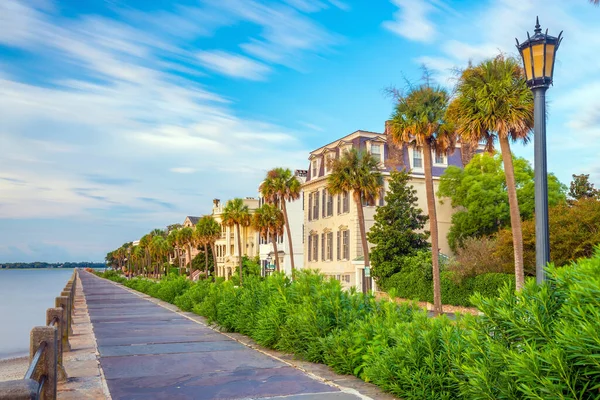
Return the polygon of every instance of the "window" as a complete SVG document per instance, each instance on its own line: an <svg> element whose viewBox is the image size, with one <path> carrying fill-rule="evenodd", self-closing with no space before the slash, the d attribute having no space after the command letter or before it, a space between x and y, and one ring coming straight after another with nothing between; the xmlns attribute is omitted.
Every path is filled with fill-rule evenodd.
<svg viewBox="0 0 600 400"><path fill-rule="evenodd" d="M324 189L322 192L322 216L324 219L327 215L327 189Z"/></svg>
<svg viewBox="0 0 600 400"><path fill-rule="evenodd" d="M317 191L316 190L313 194L313 218L314 220L318 220L319 218L319 192Z"/></svg>
<svg viewBox="0 0 600 400"><path fill-rule="evenodd" d="M312 235L308 235L308 256L307 258L309 262L312 261L312 250L313 252L312 245Z"/></svg>
<svg viewBox="0 0 600 400"><path fill-rule="evenodd" d="M341 231L337 231L337 260L339 261L341 258Z"/></svg>
<svg viewBox="0 0 600 400"><path fill-rule="evenodd" d="M348 283L350 283L350 276L349 274L345 274L341 276L341 282Z"/></svg>
<svg viewBox="0 0 600 400"><path fill-rule="evenodd" d="M327 255L326 259L329 261L332 261L333 259L333 232L328 232L327 234L326 245Z"/></svg>
<svg viewBox="0 0 600 400"><path fill-rule="evenodd" d="M443 153L440 154L439 155L437 151L435 152L435 156L434 163L437 164L445 164L445 158Z"/></svg>
<svg viewBox="0 0 600 400"><path fill-rule="evenodd" d="M347 229L342 231L342 259L347 260L351 259L350 258L350 242L349 229L348 231Z"/></svg>
<svg viewBox="0 0 600 400"><path fill-rule="evenodd" d="M329 173L331 170L331 165L334 159L335 161L336 157L336 154L333 152L328 152L324 159L325 161L325 165L324 167L325 173Z"/></svg>
<svg viewBox="0 0 600 400"><path fill-rule="evenodd" d="M343 200L342 198L343 206L343 212L345 213L349 212L349 194L347 191L343 193Z"/></svg>
<svg viewBox="0 0 600 400"><path fill-rule="evenodd" d="M385 203L385 187L383 187L380 189L379 198L379 206L383 206Z"/></svg>
<svg viewBox="0 0 600 400"><path fill-rule="evenodd" d="M221 238L225 238L226 236L226 227L225 225L221 225Z"/></svg>
<svg viewBox="0 0 600 400"><path fill-rule="evenodd" d="M413 168L423 168L422 151L421 149L414 148L413 151Z"/></svg>
<svg viewBox="0 0 600 400"><path fill-rule="evenodd" d="M381 155L381 145L379 144L372 144L371 147L371 155L379 162L383 161L382 160Z"/></svg>
<svg viewBox="0 0 600 400"><path fill-rule="evenodd" d="M311 261L318 261L318 247L319 235L317 234L312 234L308 236L308 244L309 242L308 251L309 251L308 256L308 260Z"/></svg>
<svg viewBox="0 0 600 400"><path fill-rule="evenodd" d="M327 192L327 197L326 216L333 216L333 196L328 192L330 191L326 190L324 191Z"/></svg>
<svg viewBox="0 0 600 400"><path fill-rule="evenodd" d="M319 166L318 159L314 159L313 161L312 159L312 165L311 178L313 179L317 177L318 175L319 170Z"/></svg>
<svg viewBox="0 0 600 400"><path fill-rule="evenodd" d="M337 197L337 213L338 215L342 213L342 206L341 204L342 194L339 194L335 197Z"/></svg>
<svg viewBox="0 0 600 400"><path fill-rule="evenodd" d="M321 235L321 260L324 261L326 260L326 249L325 245L326 239L326 235L327 234L323 233Z"/></svg>
<svg viewBox="0 0 600 400"><path fill-rule="evenodd" d="M312 217L313 199L313 193L309 193L308 198L308 219L310 222L313 218Z"/></svg>

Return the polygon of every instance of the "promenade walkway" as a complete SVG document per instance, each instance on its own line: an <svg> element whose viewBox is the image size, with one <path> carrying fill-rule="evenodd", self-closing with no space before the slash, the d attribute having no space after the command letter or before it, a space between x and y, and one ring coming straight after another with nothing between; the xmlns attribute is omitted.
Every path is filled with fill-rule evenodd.
<svg viewBox="0 0 600 400"><path fill-rule="evenodd" d="M88 273L81 273L80 277L100 357L99 359L112 399L225 399L352 400L369 398L351 394L313 378L302 371L259 351L252 349L181 314L163 307L122 287Z"/></svg>

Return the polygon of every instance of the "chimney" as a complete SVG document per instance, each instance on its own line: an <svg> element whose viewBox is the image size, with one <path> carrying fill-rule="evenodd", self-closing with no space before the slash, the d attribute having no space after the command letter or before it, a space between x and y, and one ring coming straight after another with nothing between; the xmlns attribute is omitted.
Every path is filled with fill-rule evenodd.
<svg viewBox="0 0 600 400"><path fill-rule="evenodd" d="M385 128L384 132L386 136L388 136L392 133L390 131L391 129L391 120L386 120L385 123Z"/></svg>
<svg viewBox="0 0 600 400"><path fill-rule="evenodd" d="M213 199L213 203L215 207L219 207L220 203L220 199L215 199L217 198Z"/></svg>

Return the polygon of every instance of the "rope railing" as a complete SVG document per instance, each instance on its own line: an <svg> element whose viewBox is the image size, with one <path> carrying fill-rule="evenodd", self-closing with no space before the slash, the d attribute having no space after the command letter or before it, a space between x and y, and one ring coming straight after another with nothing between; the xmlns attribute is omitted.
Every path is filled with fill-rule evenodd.
<svg viewBox="0 0 600 400"><path fill-rule="evenodd" d="M63 364L63 353L70 351L69 336L72 332L72 318L74 311L74 303L78 273L76 269L66 285L60 296L55 298L55 307L47 309L46 316L46 325L34 327L30 334L30 362L23 379L4 382L0 382L0 400L28 400L32 399L55 400L57 395L57 382L68 379Z"/></svg>

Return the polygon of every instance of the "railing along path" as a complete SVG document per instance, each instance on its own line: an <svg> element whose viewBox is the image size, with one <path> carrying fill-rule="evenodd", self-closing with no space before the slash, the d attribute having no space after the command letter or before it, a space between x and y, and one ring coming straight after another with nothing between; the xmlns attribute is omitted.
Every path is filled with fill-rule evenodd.
<svg viewBox="0 0 600 400"><path fill-rule="evenodd" d="M0 400L54 400L57 396L57 382L66 380L67 376L63 364L63 352L70 351L69 336L72 332L72 316L78 272L74 270L73 274L67 283L60 296L55 298L55 307L46 309L46 325L34 327L30 334L30 347L29 366L23 379L4 382L0 382Z"/></svg>

